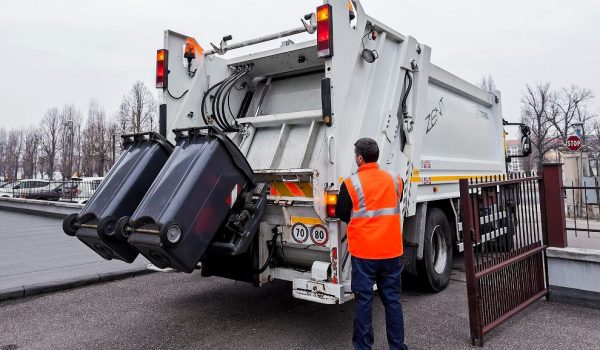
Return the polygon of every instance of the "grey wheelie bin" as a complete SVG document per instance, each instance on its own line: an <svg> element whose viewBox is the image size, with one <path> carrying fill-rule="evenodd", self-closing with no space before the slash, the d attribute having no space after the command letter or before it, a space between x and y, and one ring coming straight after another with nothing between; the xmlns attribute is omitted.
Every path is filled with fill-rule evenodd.
<svg viewBox="0 0 600 350"><path fill-rule="evenodd" d="M176 137L175 150L131 218L129 243L155 265L162 268L171 267L184 272L192 272L228 216L238 195L244 194L255 185L253 172L247 161L232 141L220 131L211 127L174 130Z"/></svg>
<svg viewBox="0 0 600 350"><path fill-rule="evenodd" d="M121 136L123 140L123 149L117 161L79 214L72 214L63 221L63 229L69 236L75 236L104 258L108 260L116 259L132 263L138 255L138 251L127 243L128 232L121 230L137 207L173 151L173 145L160 135L153 132Z"/></svg>

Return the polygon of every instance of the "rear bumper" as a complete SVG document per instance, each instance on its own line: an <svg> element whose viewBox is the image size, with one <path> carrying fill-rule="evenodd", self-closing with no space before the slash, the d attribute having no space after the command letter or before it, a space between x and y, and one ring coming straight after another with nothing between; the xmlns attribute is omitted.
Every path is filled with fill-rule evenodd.
<svg viewBox="0 0 600 350"><path fill-rule="evenodd" d="M327 282L295 278L293 281L293 297L300 299L325 304L341 304L354 298L353 295L349 289L347 290L344 285L331 283Z"/></svg>

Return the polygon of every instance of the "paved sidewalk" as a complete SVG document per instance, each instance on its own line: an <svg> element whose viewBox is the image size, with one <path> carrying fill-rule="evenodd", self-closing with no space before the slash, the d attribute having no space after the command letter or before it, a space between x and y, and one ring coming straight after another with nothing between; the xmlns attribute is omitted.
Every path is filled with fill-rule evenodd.
<svg viewBox="0 0 600 350"><path fill-rule="evenodd" d="M581 231L567 230L567 242L569 247L589 249L600 249L600 232L591 232ZM571 218L566 218L566 227L572 228L576 227L583 230L592 229L600 230L600 221L594 220L577 219L576 221Z"/></svg>
<svg viewBox="0 0 600 350"><path fill-rule="evenodd" d="M106 261L100 257L76 238L66 236L62 231L62 220L5 211L0 211L0 300L36 294L97 282L110 280L147 272L146 268L147 262L143 257L139 257L132 265L119 261Z"/></svg>

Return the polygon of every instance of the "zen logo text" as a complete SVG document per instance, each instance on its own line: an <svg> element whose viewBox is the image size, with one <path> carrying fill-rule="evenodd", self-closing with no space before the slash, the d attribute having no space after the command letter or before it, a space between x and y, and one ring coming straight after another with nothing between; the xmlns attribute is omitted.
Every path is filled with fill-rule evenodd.
<svg viewBox="0 0 600 350"><path fill-rule="evenodd" d="M444 114L444 106L443 97L441 97L438 104L426 118L427 122L427 125L426 134L430 132L433 128L443 116Z"/></svg>
<svg viewBox="0 0 600 350"><path fill-rule="evenodd" d="M489 119L489 116L487 112L479 110L478 109L475 113L477 117L479 117L485 119Z"/></svg>

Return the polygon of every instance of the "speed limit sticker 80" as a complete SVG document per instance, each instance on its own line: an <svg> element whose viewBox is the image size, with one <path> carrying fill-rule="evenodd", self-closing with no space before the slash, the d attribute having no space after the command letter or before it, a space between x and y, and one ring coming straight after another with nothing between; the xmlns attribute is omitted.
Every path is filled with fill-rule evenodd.
<svg viewBox="0 0 600 350"><path fill-rule="evenodd" d="M322 246L326 244L328 240L328 233L325 227L322 225L317 224L317 225L312 226L310 233L311 239L313 243L317 245Z"/></svg>

